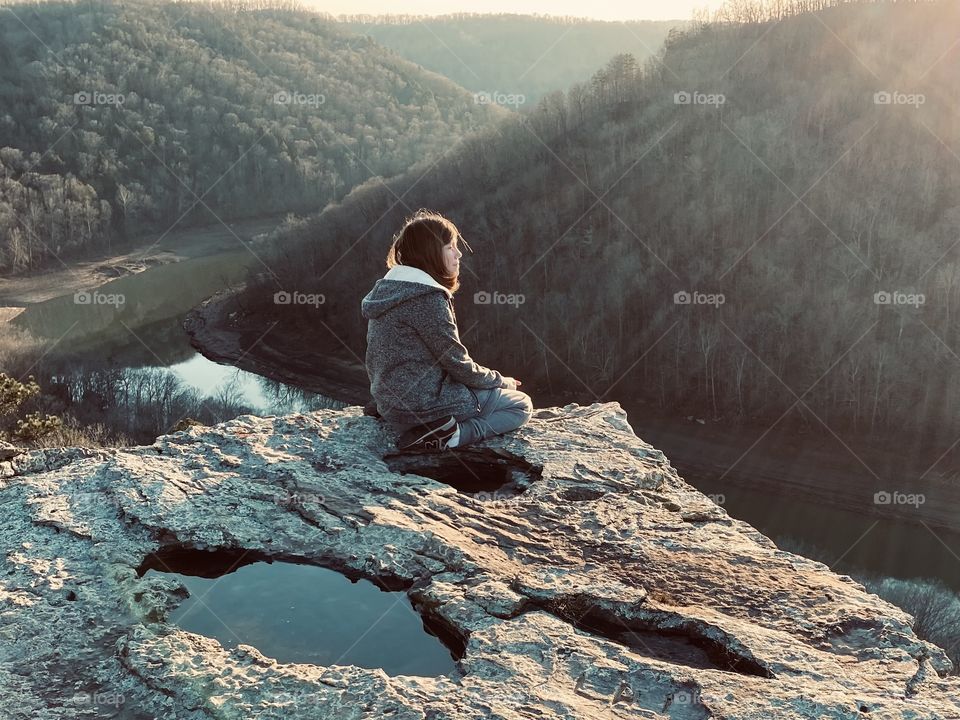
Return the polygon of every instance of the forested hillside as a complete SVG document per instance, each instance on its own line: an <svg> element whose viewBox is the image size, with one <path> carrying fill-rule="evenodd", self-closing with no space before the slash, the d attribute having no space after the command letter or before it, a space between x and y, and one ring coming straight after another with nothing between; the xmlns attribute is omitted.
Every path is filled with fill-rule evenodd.
<svg viewBox="0 0 960 720"><path fill-rule="evenodd" d="M318 14L268 4L109 1L12 4L0 9L0 272L33 268L56 253L60 256L97 249L110 240L149 230L164 231L176 222L209 221L291 210L314 211L373 174L391 176L432 160L469 131L508 111L475 103L472 95L448 80L422 70L366 38L354 36Z"/></svg>
<svg viewBox="0 0 960 720"><path fill-rule="evenodd" d="M950 445L960 433L960 341L956 320L960 315L960 198L960 129L957 118L960 8L954 3L735 3L724 17L673 36L660 59L641 66L628 56L617 57L585 84L542 103L529 118L511 118L497 131L473 140L421 179L413 175L356 189L345 201L287 232L288 250L270 261L286 289L325 294L324 305L272 307L272 314L291 332L312 333L329 326L356 357L363 357L365 326L358 311L360 298L382 271L390 238L413 208L431 207L451 216L477 254L465 256L457 307L464 340L481 362L522 378L532 393L570 389L589 399L647 399L671 411L746 422L801 422L819 432L915 433L925 441ZM260 277L242 299L268 312L276 285ZM478 292L523 295L524 303L488 302Z"/></svg>
<svg viewBox="0 0 960 720"><path fill-rule="evenodd" d="M574 81L585 81L616 54L629 53L641 60L658 52L670 29L687 25L687 20L610 22L580 18L540 17L504 14L491 15L454 14L435 17L400 15L378 16L340 16L340 20L354 32L371 37L379 43L394 50L401 56L452 79L460 85L513 109L522 111L531 108L544 96L559 89L565 89Z"/></svg>

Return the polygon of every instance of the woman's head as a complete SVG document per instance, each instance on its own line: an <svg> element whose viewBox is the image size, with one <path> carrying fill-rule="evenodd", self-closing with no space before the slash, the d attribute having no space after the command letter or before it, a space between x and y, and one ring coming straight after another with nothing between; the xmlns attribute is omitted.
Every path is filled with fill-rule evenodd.
<svg viewBox="0 0 960 720"><path fill-rule="evenodd" d="M458 246L462 244L470 249L453 223L436 212L420 208L413 216L406 219L403 227L394 237L386 259L388 269L396 265L412 266L424 271L453 293L459 288L459 258L463 255Z"/></svg>

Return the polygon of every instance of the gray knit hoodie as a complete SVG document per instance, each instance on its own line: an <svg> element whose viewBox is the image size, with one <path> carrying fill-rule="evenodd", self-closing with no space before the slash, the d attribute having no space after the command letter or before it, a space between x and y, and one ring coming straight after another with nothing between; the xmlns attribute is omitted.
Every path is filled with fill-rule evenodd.
<svg viewBox="0 0 960 720"><path fill-rule="evenodd" d="M424 271L411 266L398 265L391 268L361 301L362 316L368 320L366 367L371 385L371 393L381 415L389 422L400 425L413 425L448 416L472 415L479 412L477 397L472 389L504 387L503 375L474 362L460 341L450 292Z"/></svg>

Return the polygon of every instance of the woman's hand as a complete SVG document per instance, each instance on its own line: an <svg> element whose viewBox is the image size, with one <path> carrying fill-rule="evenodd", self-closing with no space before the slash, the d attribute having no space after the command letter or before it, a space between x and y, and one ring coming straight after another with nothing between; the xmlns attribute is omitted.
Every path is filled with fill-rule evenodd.
<svg viewBox="0 0 960 720"><path fill-rule="evenodd" d="M518 379L508 376L504 376L503 380L505 385L501 386L507 389L516 390L523 383Z"/></svg>

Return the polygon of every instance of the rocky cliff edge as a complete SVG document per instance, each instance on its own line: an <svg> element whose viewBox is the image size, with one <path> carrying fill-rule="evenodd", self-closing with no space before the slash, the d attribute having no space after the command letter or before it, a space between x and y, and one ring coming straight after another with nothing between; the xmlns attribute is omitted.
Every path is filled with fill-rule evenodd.
<svg viewBox="0 0 960 720"><path fill-rule="evenodd" d="M160 438L151 446L103 450L73 448L33 451L0 461L0 500L4 554L0 571L0 718L426 718L457 720L485 718L912 718L960 718L960 683L943 651L913 635L909 616L819 563L782 551L748 524L736 520L679 477L663 454L637 438L618 403L537 410L533 421L514 434L442 455L396 456L384 427L357 407L276 417L243 416L214 427L195 426ZM238 563L270 559L315 564L406 593L426 623L458 660L459 674L439 677L388 676L380 669L279 663L245 644L229 650L213 639L183 631L166 620L187 593L174 575L142 572L176 552L216 552Z"/></svg>

